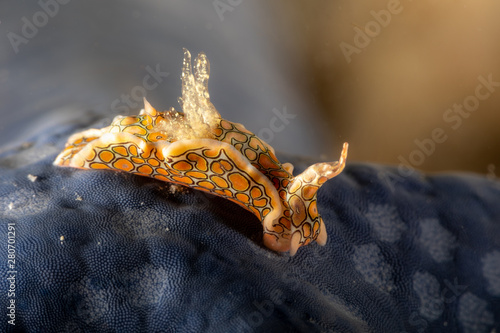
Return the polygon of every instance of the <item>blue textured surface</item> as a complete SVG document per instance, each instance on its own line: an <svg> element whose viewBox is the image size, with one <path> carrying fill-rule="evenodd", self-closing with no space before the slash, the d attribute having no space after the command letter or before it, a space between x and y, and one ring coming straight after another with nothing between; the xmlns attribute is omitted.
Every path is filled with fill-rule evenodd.
<svg viewBox="0 0 500 333"><path fill-rule="evenodd" d="M349 164L344 173L330 181L320 190L318 204L329 234L326 246L310 245L300 249L295 257L273 253L262 246L262 227L252 214L225 200L191 190L179 190L163 182L122 173L53 167L52 162L70 133L79 130L71 126L61 126L35 138L29 144L0 153L1 257L2 276L7 276L7 223L15 223L16 269L16 330L33 332L274 332L489 332L500 325L500 183L479 176L467 174L401 177L394 168L365 164ZM6 317L8 281L4 278L1 282L0 306L3 310L0 330L13 329ZM289 158L299 172L306 164Z"/></svg>

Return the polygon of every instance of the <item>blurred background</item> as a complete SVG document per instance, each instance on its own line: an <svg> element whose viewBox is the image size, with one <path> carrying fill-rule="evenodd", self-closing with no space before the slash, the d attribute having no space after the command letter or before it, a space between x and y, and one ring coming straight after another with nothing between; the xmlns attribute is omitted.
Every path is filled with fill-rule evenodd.
<svg viewBox="0 0 500 333"><path fill-rule="evenodd" d="M259 1L239 0L145 1L47 0L33 1L3 0L0 6L0 147L23 141L55 124L74 121L91 115L111 120L116 114L135 114L141 109L142 94L158 109L178 108L177 99L181 92L180 72L183 46L195 54L205 51L211 64L210 92L213 103L225 119L241 123L266 140L279 151L322 159L337 160L344 140L350 143L349 160L396 165L431 171L465 170L500 177L500 131L500 47L497 40L500 35L500 2L466 0L414 1L407 0L337 1Z"/></svg>

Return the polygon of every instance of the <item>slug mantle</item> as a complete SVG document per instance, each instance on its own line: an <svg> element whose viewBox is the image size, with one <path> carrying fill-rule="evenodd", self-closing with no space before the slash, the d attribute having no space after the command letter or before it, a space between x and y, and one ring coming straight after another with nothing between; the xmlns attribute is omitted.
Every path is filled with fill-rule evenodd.
<svg viewBox="0 0 500 333"><path fill-rule="evenodd" d="M217 195L232 201L253 213L263 223L264 245L273 251L288 252L293 256L299 247L314 241L323 246L327 240L326 229L317 209L316 191L329 179L341 173L345 166L348 144L344 143L339 162L318 163L309 167L301 174L293 176L293 164L278 162L273 148L243 126L223 119L210 101L208 82L210 71L209 61L203 52L195 58L193 71L190 52L185 49L181 78L182 82L182 97L178 99L183 112L172 109L160 113L144 99L144 109L136 116L116 116L110 126L100 129L91 129L72 135L68 140L65 148L56 158L53 165L89 169L103 169L123 171L185 186Z"/></svg>

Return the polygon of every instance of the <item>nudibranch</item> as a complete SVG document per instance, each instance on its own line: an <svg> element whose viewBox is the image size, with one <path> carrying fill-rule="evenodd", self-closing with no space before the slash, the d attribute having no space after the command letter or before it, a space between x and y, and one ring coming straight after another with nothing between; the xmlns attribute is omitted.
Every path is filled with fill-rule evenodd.
<svg viewBox="0 0 500 333"><path fill-rule="evenodd" d="M144 99L144 109L136 116L116 116L110 126L100 129L90 129L73 135L69 138L65 148L55 160L54 165L88 169L103 169L123 171L189 187L223 197L241 206L251 212L263 223L263 243L269 249L294 255L299 247L314 241L321 245L326 244L327 236L325 226L318 212L316 194L321 185L343 171L346 161L348 144L344 143L339 162L316 163L297 176L293 176L293 165L279 162L272 147L240 124L223 119L210 101L208 86L210 67L206 54L201 53L195 58L193 71L190 52L185 49L181 76L182 86L182 97L178 99L183 112L172 109L160 113Z"/></svg>

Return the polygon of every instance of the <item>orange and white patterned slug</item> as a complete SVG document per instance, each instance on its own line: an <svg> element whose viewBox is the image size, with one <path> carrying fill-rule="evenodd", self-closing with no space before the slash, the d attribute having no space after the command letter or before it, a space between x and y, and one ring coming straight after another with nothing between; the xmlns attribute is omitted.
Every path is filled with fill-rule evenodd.
<svg viewBox="0 0 500 333"><path fill-rule="evenodd" d="M348 144L344 143L339 162L314 164L297 176L292 176L293 166L288 163L281 164L276 157L274 149L242 125L222 119L210 100L208 91L209 63L205 55L201 52L194 61L195 67L193 72L190 52L185 49L182 72L182 97L178 100L184 112L179 112L173 109L160 113L144 99L144 109L136 116L116 116L110 126L100 129L90 129L73 135L69 138L65 148L55 160L54 165L90 169L101 169L118 170L187 186L223 197L247 209L260 219L263 225L265 246L275 251L295 253L299 247L315 241L321 245L325 245L327 238L326 229L317 209L316 191L329 179L339 174L344 168L347 155Z"/></svg>

